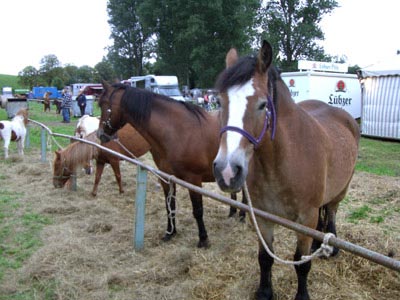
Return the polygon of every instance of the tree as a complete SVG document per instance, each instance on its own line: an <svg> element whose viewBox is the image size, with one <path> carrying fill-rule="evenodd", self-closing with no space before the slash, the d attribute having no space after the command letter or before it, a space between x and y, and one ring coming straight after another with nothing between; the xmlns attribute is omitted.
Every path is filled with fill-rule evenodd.
<svg viewBox="0 0 400 300"><path fill-rule="evenodd" d="M151 33L143 27L137 11L138 6L145 1L141 0L109 0L107 6L109 18L109 22L111 29L111 37L115 43L109 48L109 53L108 58L116 70L117 74L124 77L130 77L134 75L142 75L142 69L144 57L152 46L151 37Z"/></svg>
<svg viewBox="0 0 400 300"><path fill-rule="evenodd" d="M57 57L53 54L50 54L43 57L40 62L40 67L39 72L42 78L48 86L51 85L51 82L54 77L62 77L62 73L63 71L61 67L61 64Z"/></svg>
<svg viewBox="0 0 400 300"><path fill-rule="evenodd" d="M32 89L33 86L38 86L36 85L40 84L40 80L39 76L38 71L35 67L31 66L28 66L18 73L19 81L20 84L26 86L30 88L28 89Z"/></svg>
<svg viewBox="0 0 400 300"><path fill-rule="evenodd" d="M274 53L277 53L277 61L283 71L292 71L297 69L296 62L301 59L306 59L324 61L330 61L330 57L325 54L323 48L317 44L317 40L324 40L324 35L319 25L323 16L331 12L335 8L339 6L336 0L276 0L274 1L268 1L263 9L263 17L261 21L261 27L264 31L262 37L268 39L275 49Z"/></svg>
<svg viewBox="0 0 400 300"><path fill-rule="evenodd" d="M213 86L216 76L224 67L224 56L231 46L236 46L240 52L248 52L255 34L254 29L255 18L260 2L255 0L217 0L209 1L187 0L163 0L161 4L159 0L148 0L141 4L139 11L143 24L153 32L157 38L156 58L157 62L155 67L160 73L178 75L180 80L191 87L198 86L208 87Z"/></svg>
<svg viewBox="0 0 400 300"><path fill-rule="evenodd" d="M104 56L102 61L95 65L95 75L94 82L101 82L101 80L105 80L110 82L115 80L116 79L116 75L113 69L111 64Z"/></svg>

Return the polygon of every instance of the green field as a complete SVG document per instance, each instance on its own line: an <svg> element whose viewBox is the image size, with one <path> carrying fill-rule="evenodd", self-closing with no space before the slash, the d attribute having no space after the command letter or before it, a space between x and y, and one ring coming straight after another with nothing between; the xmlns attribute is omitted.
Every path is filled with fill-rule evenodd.
<svg viewBox="0 0 400 300"><path fill-rule="evenodd" d="M0 88L7 87L12 87L13 89L26 88L28 88L27 87L20 84L18 78L18 76L10 75L0 74Z"/></svg>

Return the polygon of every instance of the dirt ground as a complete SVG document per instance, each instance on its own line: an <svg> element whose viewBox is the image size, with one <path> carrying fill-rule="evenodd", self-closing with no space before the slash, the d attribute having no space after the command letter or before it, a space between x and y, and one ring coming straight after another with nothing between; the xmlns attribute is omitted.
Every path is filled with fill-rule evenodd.
<svg viewBox="0 0 400 300"><path fill-rule="evenodd" d="M257 259L257 238L248 218L244 224L236 218L227 218L228 207L210 199L204 199L205 222L211 243L210 249L197 249L197 227L193 218L187 191L178 187L177 228L178 234L171 242L163 243L161 238L166 228L166 216L164 200L155 176L149 174L146 209L145 249L137 253L133 247L133 236L135 181L136 167L128 163L121 163L125 193L120 196L111 168L106 168L96 199L90 196L94 177L80 173L78 179L78 190L74 192L67 189L55 189L52 184L52 154L48 155L48 163L40 163L40 153L33 151L22 159L16 159L7 165L9 177L5 180L8 190L26 193L21 200L21 210L27 209L49 216L53 223L45 227L41 234L43 246L27 260L23 267L6 274L0 286L0 295L9 295L18 290L25 289L38 284L52 286L56 294L55 299L253 299L259 280L259 271ZM400 178L377 176L365 173L355 173L348 196L339 210L338 221L338 237L400 260ZM314 260L309 277L309 289L311 298L320 300L347 299L359 300L400 299L400 274L362 258L341 251L336 258ZM294 299L297 281L293 267L275 263L273 270L273 281L276 300ZM294 253L294 233L277 226L275 237L275 251L282 258L291 259ZM366 204L385 217L381 223L371 222L370 218L362 219L355 223L350 222L349 215L353 210ZM206 184L205 188L217 191L215 184ZM142 160L153 165L150 155Z"/></svg>

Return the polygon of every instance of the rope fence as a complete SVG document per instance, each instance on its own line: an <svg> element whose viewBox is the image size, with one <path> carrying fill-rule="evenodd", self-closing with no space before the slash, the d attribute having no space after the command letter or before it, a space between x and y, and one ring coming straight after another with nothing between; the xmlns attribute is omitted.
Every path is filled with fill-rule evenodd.
<svg viewBox="0 0 400 300"><path fill-rule="evenodd" d="M41 149L42 156L41 160L45 162L46 148L46 138L43 132L47 132L49 135L66 138L92 145L110 153L124 160L134 164L138 167L135 207L135 229L134 242L136 251L143 249L144 231L144 224L146 189L147 185L146 180L147 176L146 171L150 172L156 176L162 178L168 182L172 182L212 199L248 212L253 211L255 215L269 221L282 226L286 228L311 237L319 241L324 242L326 234L286 219L255 208L250 209L249 206L224 196L202 188L182 180L174 176L161 171L145 164L139 160L129 157L98 144L87 140L63 134L53 133L48 127L43 124L33 120L28 120L31 122L42 127L42 133L41 138L45 140L41 142L42 150ZM400 272L400 261L396 260L392 258L333 236L329 236L328 241L325 241L330 246L334 246L338 248L364 258L393 270Z"/></svg>

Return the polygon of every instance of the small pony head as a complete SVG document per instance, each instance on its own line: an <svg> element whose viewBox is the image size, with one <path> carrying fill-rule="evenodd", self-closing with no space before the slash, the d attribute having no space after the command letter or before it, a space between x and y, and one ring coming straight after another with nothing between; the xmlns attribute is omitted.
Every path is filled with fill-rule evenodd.
<svg viewBox="0 0 400 300"><path fill-rule="evenodd" d="M56 152L55 150L55 158L53 164L53 184L55 188L60 188L64 187L68 180L70 180L71 174L72 176L72 171L67 168L69 167L67 167L61 150L57 150Z"/></svg>
<svg viewBox="0 0 400 300"><path fill-rule="evenodd" d="M121 104L122 95L124 91L124 89L115 88L109 84L105 81L102 81L103 91L99 99L98 104L101 110L101 115L99 124L99 128L97 132L97 137L103 142L107 142L115 138L116 132L125 124L122 119Z"/></svg>
<svg viewBox="0 0 400 300"><path fill-rule="evenodd" d="M269 85L268 73L272 60L272 47L268 42L264 41L258 55L239 58L236 49L231 49L226 55L226 68L220 75L217 82L217 88L220 92L221 114L221 138L219 150L213 165L214 174L219 187L226 192L237 192L242 188L248 173L248 164L254 152L265 140L269 128L273 127L270 137L272 138L275 130L273 124L276 118L272 97L272 89Z"/></svg>
<svg viewBox="0 0 400 300"><path fill-rule="evenodd" d="M28 118L28 108L22 108L19 110L18 111L15 116L21 116L23 117L23 121L25 126L27 125L29 121Z"/></svg>

